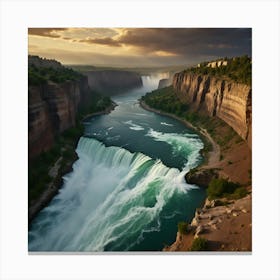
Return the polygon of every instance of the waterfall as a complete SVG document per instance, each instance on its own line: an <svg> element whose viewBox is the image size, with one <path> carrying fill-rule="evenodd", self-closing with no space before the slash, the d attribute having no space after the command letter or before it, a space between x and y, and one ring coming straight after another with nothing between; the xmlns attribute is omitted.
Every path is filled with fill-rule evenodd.
<svg viewBox="0 0 280 280"><path fill-rule="evenodd" d="M64 186L49 206L42 211L34 222L29 233L29 251L104 251L109 246L110 250L128 250L143 239L143 234L148 231L160 231L161 226L159 217L162 210L170 199L177 194L187 193L189 189L195 188L182 182L180 170L173 168L168 168L159 160L155 160L141 153L132 153L122 148L112 146L108 147L95 139L91 138L81 137L77 148L78 158L73 167L73 172L64 177Z"/></svg>

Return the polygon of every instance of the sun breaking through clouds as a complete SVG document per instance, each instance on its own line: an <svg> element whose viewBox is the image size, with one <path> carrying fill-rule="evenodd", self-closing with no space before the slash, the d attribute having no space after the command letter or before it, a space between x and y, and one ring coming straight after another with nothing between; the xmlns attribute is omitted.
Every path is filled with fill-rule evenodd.
<svg viewBox="0 0 280 280"><path fill-rule="evenodd" d="M28 32L29 36L29 54L39 55L43 57L56 59L65 64L76 64L118 66L134 67L151 66L190 65L203 61L227 56L228 57L237 56L246 54L251 56L251 28L29 28Z"/></svg>

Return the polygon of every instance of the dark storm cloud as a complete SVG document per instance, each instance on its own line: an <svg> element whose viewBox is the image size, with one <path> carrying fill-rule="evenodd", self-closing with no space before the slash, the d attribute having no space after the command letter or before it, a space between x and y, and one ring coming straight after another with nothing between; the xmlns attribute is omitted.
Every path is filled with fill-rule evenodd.
<svg viewBox="0 0 280 280"><path fill-rule="evenodd" d="M115 46L127 45L134 46L149 52L164 51L177 55L190 56L198 55L203 56L232 56L244 54L251 55L251 28L131 28L133 29L128 29L120 36L114 39L108 37L100 39L89 38L81 41L92 44L101 44Z"/></svg>
<svg viewBox="0 0 280 280"><path fill-rule="evenodd" d="M47 37L56 38L60 38L61 36L55 33L58 31L63 31L68 29L66 28L28 28L28 33L29 35L33 35Z"/></svg>
<svg viewBox="0 0 280 280"><path fill-rule="evenodd" d="M125 43L141 47L150 50L158 50L170 52L178 55L189 56L197 55L212 56L229 56L242 54L244 53L251 54L251 29L216 28L201 28L193 29L178 28L174 29L159 29L143 30L143 31L135 29L127 32L120 40Z"/></svg>
<svg viewBox="0 0 280 280"><path fill-rule="evenodd" d="M245 53L247 54L251 54L251 29L216 28L198 28L194 29L177 28L173 29L136 29L130 30L120 38L120 42L128 44L138 46L151 51L154 50L159 50L173 53L179 55L184 55L191 56L195 55L224 56L237 55Z"/></svg>

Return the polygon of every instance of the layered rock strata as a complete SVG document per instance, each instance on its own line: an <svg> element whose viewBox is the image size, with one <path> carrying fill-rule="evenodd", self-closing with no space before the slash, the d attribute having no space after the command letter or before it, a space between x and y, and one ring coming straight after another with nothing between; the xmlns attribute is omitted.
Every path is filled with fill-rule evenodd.
<svg viewBox="0 0 280 280"><path fill-rule="evenodd" d="M251 140L252 104L252 91L249 85L237 83L229 80L212 77L205 75L194 74L185 72L175 73L173 80L173 86L179 99L185 104L189 105L189 110L205 113L210 116L216 116L223 120L230 126L247 142L249 147L251 147Z"/></svg>
<svg viewBox="0 0 280 280"><path fill-rule="evenodd" d="M89 91L86 76L78 81L69 81L59 84L54 83L49 81L48 83L34 86L30 85L28 89L28 134L29 156L30 159L34 158L42 152L50 149L53 145L55 136L61 133L67 129L74 126L75 124L78 108L87 102L89 98Z"/></svg>

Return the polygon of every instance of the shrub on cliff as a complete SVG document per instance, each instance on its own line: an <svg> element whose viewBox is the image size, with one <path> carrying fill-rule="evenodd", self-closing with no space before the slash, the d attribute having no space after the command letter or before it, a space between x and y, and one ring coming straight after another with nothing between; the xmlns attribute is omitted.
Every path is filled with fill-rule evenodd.
<svg viewBox="0 0 280 280"><path fill-rule="evenodd" d="M235 199L239 199L246 196L248 192L247 192L246 188L242 187L237 187L239 188L235 189L234 193L230 195L229 194L229 198Z"/></svg>
<svg viewBox="0 0 280 280"><path fill-rule="evenodd" d="M178 223L178 231L182 234L186 234L187 233L188 223L182 221Z"/></svg>
<svg viewBox="0 0 280 280"><path fill-rule="evenodd" d="M190 251L206 251L207 249L207 239L199 237L194 239L190 248Z"/></svg>
<svg viewBox="0 0 280 280"><path fill-rule="evenodd" d="M240 185L226 180L224 179L212 179L207 189L207 193L210 199L213 199L222 197L226 196L230 194L233 194L236 189L240 187Z"/></svg>

